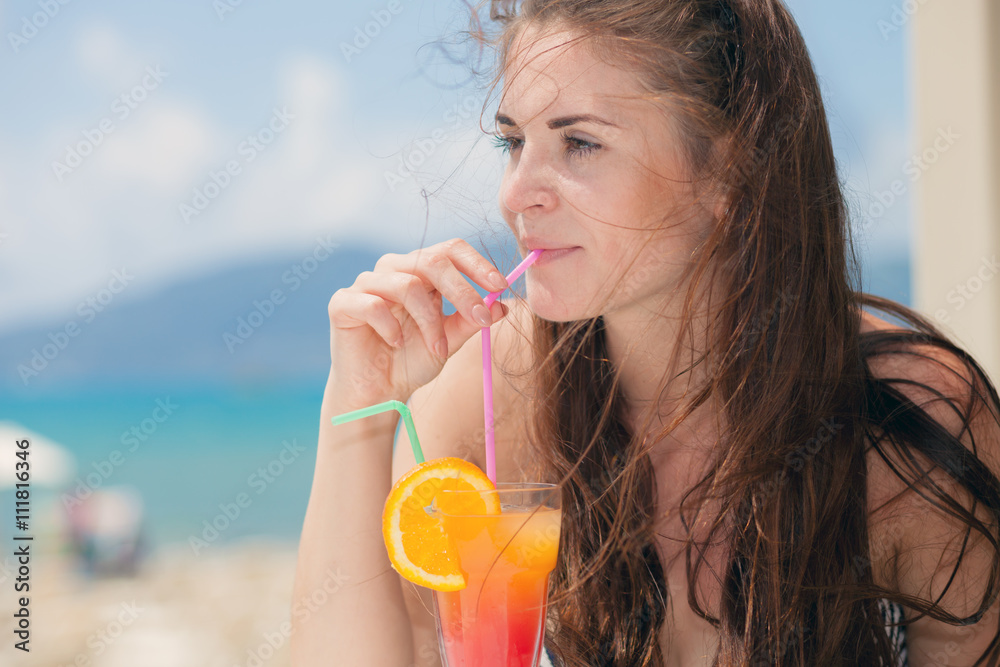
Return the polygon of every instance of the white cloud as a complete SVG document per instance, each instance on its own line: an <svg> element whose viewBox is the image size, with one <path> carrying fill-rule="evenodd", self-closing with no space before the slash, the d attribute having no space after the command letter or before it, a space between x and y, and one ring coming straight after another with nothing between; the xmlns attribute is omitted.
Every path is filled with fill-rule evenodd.
<svg viewBox="0 0 1000 667"><path fill-rule="evenodd" d="M205 271L258 256L307 250L318 236L331 235L340 244L354 241L383 242L400 225L396 210L405 197L387 197L378 167L349 140L347 89L336 66L309 56L290 58L271 85L274 103L259 109L259 124L249 126L249 134L273 132L273 139L251 159L239 148L246 137L206 105L181 101L168 85L156 90L127 118L115 121L115 129L61 183L52 172L51 161L64 159L67 144L75 146L83 137L80 128L96 128L100 112L75 119L62 116L43 129L44 142L0 152L0 177L10 192L0 192L0 233L10 233L10 248L0 244L1 275L17 276L16 289L0 291L1 330L30 322L70 316L79 302L107 284L111 269L127 268L136 276L127 293L132 296L188 274ZM234 159L241 169L187 225L181 217L178 205L187 203ZM276 133L270 124L275 108L293 116L285 129ZM88 56L96 69L109 63L99 53ZM125 85L134 86L134 75Z"/></svg>
<svg viewBox="0 0 1000 667"><path fill-rule="evenodd" d="M133 122L125 122L120 130L108 137L106 146L94 156L96 180L109 186L116 186L120 189L143 185L153 194L164 197L175 196L180 189L187 184L192 172L208 164L217 145L215 129L203 111L189 106L167 103L142 111Z"/></svg>
<svg viewBox="0 0 1000 667"><path fill-rule="evenodd" d="M199 245L217 246L218 253L258 253L283 247L294 248L319 234L334 233L339 240L347 238L354 227L366 228L358 223L373 212L379 196L377 178L373 170L365 168L362 156L345 151L344 146L350 144L343 135L346 97L339 72L329 64L310 57L298 57L289 61L282 70L276 108L290 117L287 125L251 161L235 144L218 156L216 166L235 159L242 169L232 184L202 213L187 226ZM250 134L268 133L272 114L267 110L260 123ZM363 236L370 240L377 238L371 229ZM209 175L206 171L199 184L204 184Z"/></svg>

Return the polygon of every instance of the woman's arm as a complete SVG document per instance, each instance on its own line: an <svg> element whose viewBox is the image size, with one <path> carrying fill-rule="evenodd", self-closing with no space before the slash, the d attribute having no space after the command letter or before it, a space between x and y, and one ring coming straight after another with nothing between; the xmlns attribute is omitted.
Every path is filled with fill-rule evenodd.
<svg viewBox="0 0 1000 667"><path fill-rule="evenodd" d="M405 255L386 255L377 262L374 271L362 273L351 287L338 290L330 301L331 343L331 369L323 400L315 474L301 538L292 602L292 663L297 667L337 664L379 667L410 667L414 659L412 633L399 579L390 566L382 539L381 512L391 484L392 444L397 415L385 413L333 427L331 416L389 400L405 401L440 373L447 359L483 325L501 319L504 308L497 302L488 312L466 275L488 290L507 283L494 267L463 240L453 240ZM441 306L443 297L455 304L458 312L445 318Z"/></svg>
<svg viewBox="0 0 1000 667"><path fill-rule="evenodd" d="M381 510L389 491L393 433L398 419L395 411L333 427L329 419L336 414L366 406L352 403L350 397L340 393L333 377L326 386L321 411L319 439L313 485L302 531L292 604L293 640L293 665L303 666L336 664L408 667L413 661L411 629L398 577L389 564L381 533Z"/></svg>
<svg viewBox="0 0 1000 667"><path fill-rule="evenodd" d="M929 602L937 600L941 610L960 618L969 617L978 612L988 585L987 580L997 554L987 538L973 529L966 540L966 522L937 506L941 501L933 496L925 485L907 489L898 478L895 482L897 495L890 512L897 528L891 563L896 591ZM971 452L974 443L975 454L993 475L1000 475L1000 430L994 410L979 393L985 386L952 354L931 346L919 346L902 355L889 355L872 369L880 376L904 379L899 390ZM915 667L927 665L972 666L985 652L997 633L998 605L995 601L982 618L970 625L955 625L926 616L917 619L917 610L906 608L909 664ZM942 468L934 468L918 453L916 463L929 471L925 481L941 489L968 511L973 511L970 493ZM996 520L980 503L974 513L994 539L998 538ZM893 463L903 471L913 464L897 456ZM972 417L964 424L964 411Z"/></svg>

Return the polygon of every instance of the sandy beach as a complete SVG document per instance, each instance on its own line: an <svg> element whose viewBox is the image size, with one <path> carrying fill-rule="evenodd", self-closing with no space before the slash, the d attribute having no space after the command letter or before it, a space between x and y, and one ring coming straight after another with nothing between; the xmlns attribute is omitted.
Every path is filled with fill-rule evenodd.
<svg viewBox="0 0 1000 667"><path fill-rule="evenodd" d="M187 544L164 547L148 557L135 577L93 578L83 575L67 555L41 555L32 563L30 607L31 623L30 654L14 649L12 635L5 631L0 663L14 667L283 667L290 664L287 633L297 545L263 540L214 545L196 556ZM15 610L12 559L7 560L0 585L6 591L0 598L0 613L7 620Z"/></svg>

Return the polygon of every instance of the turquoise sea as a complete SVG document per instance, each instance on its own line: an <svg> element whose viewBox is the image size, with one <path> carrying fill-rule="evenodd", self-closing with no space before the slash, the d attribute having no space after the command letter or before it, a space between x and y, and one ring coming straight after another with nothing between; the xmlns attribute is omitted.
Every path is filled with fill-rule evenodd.
<svg viewBox="0 0 1000 667"><path fill-rule="evenodd" d="M71 484L56 493L85 494L88 487L129 485L138 490L144 503L146 535L152 548L174 542L188 542L191 535L202 536L205 520L210 522L228 506L231 515L236 496L246 494L251 500L215 539L216 543L254 536L293 541L298 539L312 479L323 383L319 381L294 386L239 388L178 386L173 388L142 389L107 386L31 398L0 396L0 419L13 421L67 448L76 460L77 472Z"/></svg>

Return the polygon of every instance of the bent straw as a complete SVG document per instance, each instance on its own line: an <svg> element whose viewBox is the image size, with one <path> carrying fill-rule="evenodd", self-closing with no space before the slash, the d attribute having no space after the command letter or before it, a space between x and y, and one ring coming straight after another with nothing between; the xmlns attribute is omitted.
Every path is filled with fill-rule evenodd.
<svg viewBox="0 0 1000 667"><path fill-rule="evenodd" d="M530 252L516 267L506 278L509 287L528 267L536 261L543 251L543 249L537 249ZM485 305L488 307L492 305L506 289L490 293L485 299Z"/></svg>
<svg viewBox="0 0 1000 667"><path fill-rule="evenodd" d="M486 472L489 479L496 485L496 473L494 427L491 337L491 327L483 327L482 332L482 349L483 371ZM543 250L535 249L506 277L508 287L532 264L537 260ZM489 293L484 302L488 309L505 290Z"/></svg>
<svg viewBox="0 0 1000 667"><path fill-rule="evenodd" d="M410 410L404 403L397 400L391 400L382 403L334 416L330 419L334 425L338 425L391 410L395 410L401 415L408 434L412 450L417 464L424 463L425 459L417 437Z"/></svg>

